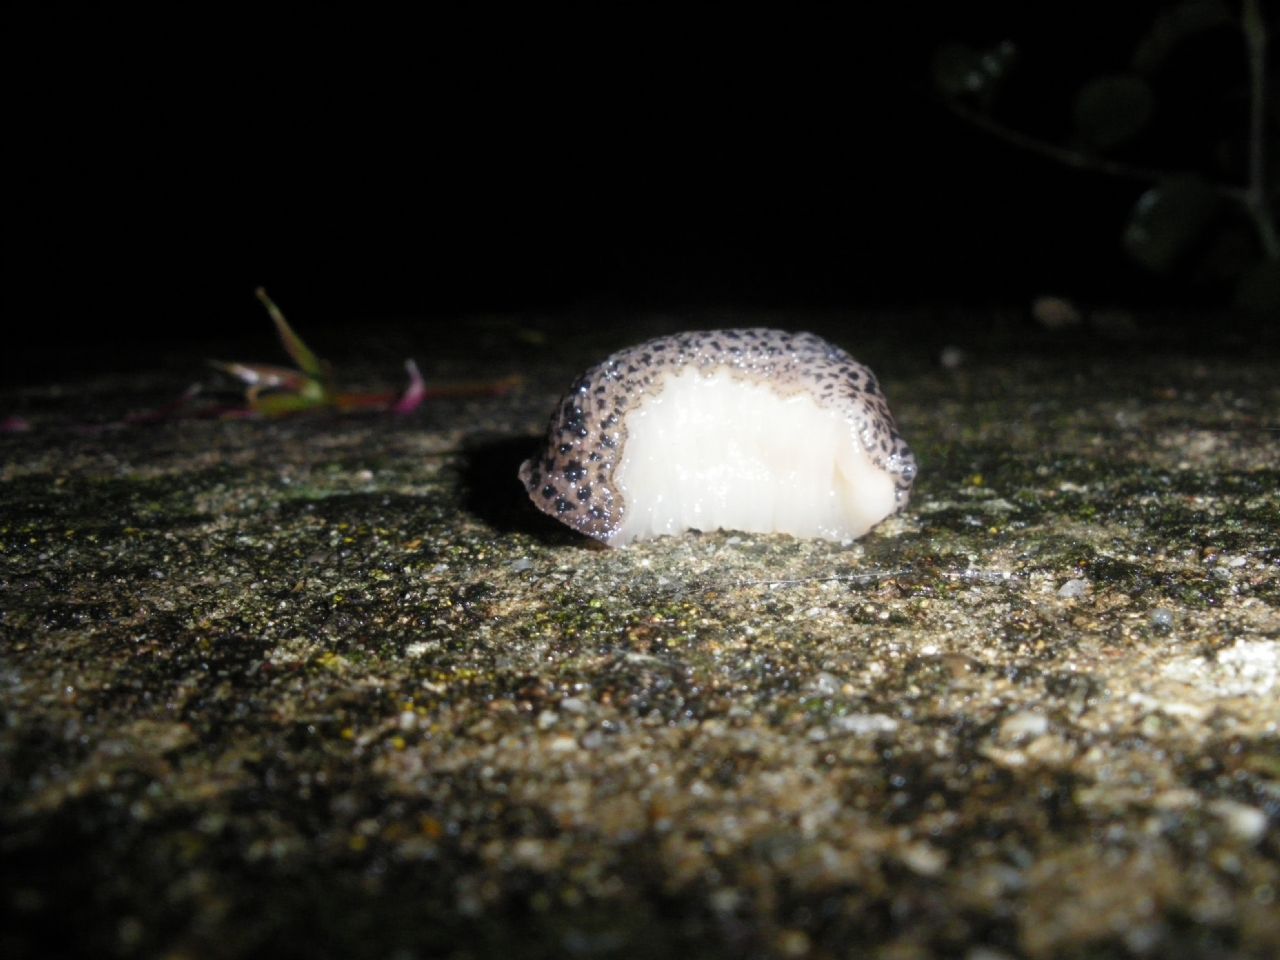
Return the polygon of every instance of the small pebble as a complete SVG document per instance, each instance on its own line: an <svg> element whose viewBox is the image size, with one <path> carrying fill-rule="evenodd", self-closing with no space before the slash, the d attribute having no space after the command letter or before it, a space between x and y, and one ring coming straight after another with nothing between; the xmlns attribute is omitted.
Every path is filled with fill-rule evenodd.
<svg viewBox="0 0 1280 960"><path fill-rule="evenodd" d="M946 854L926 842L921 841L905 847L899 854L900 859L909 869L922 876L935 876L939 874L946 868L947 862Z"/></svg>
<svg viewBox="0 0 1280 960"><path fill-rule="evenodd" d="M737 908L742 899L740 892L733 887L725 887L712 891L709 895L708 899L713 909L718 913L730 913Z"/></svg>
<svg viewBox="0 0 1280 960"><path fill-rule="evenodd" d="M807 955L811 948L809 937L803 930L787 930L779 934L777 942L778 953L785 957L802 957Z"/></svg>
<svg viewBox="0 0 1280 960"><path fill-rule="evenodd" d="M1089 581L1079 578L1074 578L1067 581L1060 586L1057 592L1058 597L1065 599L1075 599L1085 595L1088 591L1090 587Z"/></svg>
<svg viewBox="0 0 1280 960"><path fill-rule="evenodd" d="M1005 718L1000 725L1000 735L1002 739L1012 740L1043 735L1048 729L1048 719L1041 714L1029 711L1020 711Z"/></svg>
<svg viewBox="0 0 1280 960"><path fill-rule="evenodd" d="M840 679L828 672L820 672L814 676L810 682L810 689L819 696L827 697L835 695L840 691L841 684Z"/></svg>
<svg viewBox="0 0 1280 960"><path fill-rule="evenodd" d="M1031 305L1031 314L1036 323L1046 330L1065 330L1082 324L1083 317L1080 311L1072 302L1060 297L1045 295L1034 299Z"/></svg>
<svg viewBox="0 0 1280 960"><path fill-rule="evenodd" d="M1167 632L1172 629L1174 622L1174 616L1173 612L1165 608L1157 608L1149 614L1149 620L1152 627L1156 630L1162 632Z"/></svg>
<svg viewBox="0 0 1280 960"><path fill-rule="evenodd" d="M965 955L964 960L1012 960L1009 954L999 950L984 946L980 946L969 949Z"/></svg>
<svg viewBox="0 0 1280 960"><path fill-rule="evenodd" d="M1223 820L1224 825L1236 838L1249 843L1255 843L1261 840L1267 829L1268 817L1263 810L1231 800L1220 799L1210 803L1210 809Z"/></svg>
<svg viewBox="0 0 1280 960"><path fill-rule="evenodd" d="M832 720L831 726L841 732L856 735L863 735L894 732L899 728L899 723L896 719L884 714L874 713L872 714L853 714L837 717Z"/></svg>

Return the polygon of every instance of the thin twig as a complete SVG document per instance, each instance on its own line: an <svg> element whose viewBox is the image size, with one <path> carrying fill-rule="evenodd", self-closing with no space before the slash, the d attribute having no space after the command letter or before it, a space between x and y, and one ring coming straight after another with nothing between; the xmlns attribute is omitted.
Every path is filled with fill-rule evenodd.
<svg viewBox="0 0 1280 960"><path fill-rule="evenodd" d="M1127 179L1153 183L1179 176L1181 172L1141 166L1094 156L1051 143L1013 129L979 111L970 108L950 97L942 97L942 103L958 117L992 135L1022 149L1047 157L1072 168ZM1205 185L1218 194L1235 202L1249 205L1249 196L1246 190L1221 183L1210 182Z"/></svg>
<svg viewBox="0 0 1280 960"><path fill-rule="evenodd" d="M1243 25L1250 72L1250 122L1249 183L1245 199L1246 206L1255 222L1267 257L1272 260L1280 259L1280 235L1268 208L1265 153L1266 129L1266 63L1267 29L1259 0L1244 0Z"/></svg>

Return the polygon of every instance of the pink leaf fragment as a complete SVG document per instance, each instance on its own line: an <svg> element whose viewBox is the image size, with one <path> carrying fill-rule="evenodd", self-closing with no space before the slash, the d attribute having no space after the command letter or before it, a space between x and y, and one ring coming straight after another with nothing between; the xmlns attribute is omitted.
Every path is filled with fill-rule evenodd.
<svg viewBox="0 0 1280 960"><path fill-rule="evenodd" d="M406 361L405 366L409 379L409 383L405 391L392 408L393 413L399 415L409 414L417 409L426 397L426 385L414 360L411 358Z"/></svg>
<svg viewBox="0 0 1280 960"><path fill-rule="evenodd" d="M0 433L17 433L28 432L33 429L29 420L17 415L10 415L0 421Z"/></svg>

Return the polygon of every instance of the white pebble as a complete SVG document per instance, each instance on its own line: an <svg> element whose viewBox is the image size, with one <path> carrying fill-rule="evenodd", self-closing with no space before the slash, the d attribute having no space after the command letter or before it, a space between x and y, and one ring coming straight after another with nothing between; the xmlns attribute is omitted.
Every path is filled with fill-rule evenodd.
<svg viewBox="0 0 1280 960"><path fill-rule="evenodd" d="M1049 724L1047 718L1041 714L1029 711L1021 711L1010 715L1003 720L1000 726L1000 738L1014 740L1029 737L1039 736L1047 732Z"/></svg>
<svg viewBox="0 0 1280 960"><path fill-rule="evenodd" d="M828 697L838 693L841 686L841 681L831 673L823 671L815 675L810 682L810 689L819 696Z"/></svg>
<svg viewBox="0 0 1280 960"><path fill-rule="evenodd" d="M878 733L889 733L897 731L899 724L898 720L884 714L875 713L871 714L852 714L833 718L831 725L841 732L856 735L866 735Z"/></svg>
<svg viewBox="0 0 1280 960"><path fill-rule="evenodd" d="M901 861L909 868L916 873L923 876L936 876L944 870L947 864L946 854L926 842L922 841L905 847L899 854Z"/></svg>
<svg viewBox="0 0 1280 960"><path fill-rule="evenodd" d="M548 749L554 753L560 753L572 751L577 749L577 743L574 737L566 734L561 734L554 737L548 745Z"/></svg>
<svg viewBox="0 0 1280 960"><path fill-rule="evenodd" d="M418 658L436 650L439 646L439 643L435 641L416 641L407 645L405 649L406 656L413 658Z"/></svg>
<svg viewBox="0 0 1280 960"><path fill-rule="evenodd" d="M1267 829L1268 819L1265 811L1234 801L1221 799L1211 802L1209 806L1213 813L1221 817L1227 829L1237 838L1248 843L1256 843L1262 838Z"/></svg>
<svg viewBox="0 0 1280 960"><path fill-rule="evenodd" d="M1057 592L1058 597L1065 599L1074 599L1085 595L1090 588L1090 584L1087 580L1079 578L1074 578L1067 581L1060 586Z"/></svg>

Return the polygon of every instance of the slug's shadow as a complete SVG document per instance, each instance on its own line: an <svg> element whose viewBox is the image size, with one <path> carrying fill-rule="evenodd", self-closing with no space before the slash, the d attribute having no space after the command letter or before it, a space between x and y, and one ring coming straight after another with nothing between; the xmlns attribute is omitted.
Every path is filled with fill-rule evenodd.
<svg viewBox="0 0 1280 960"><path fill-rule="evenodd" d="M521 462L540 451L543 441L542 437L497 437L486 435L465 441L463 451L465 459L461 475L463 503L466 510L500 532L528 534L549 545L590 545L592 541L538 510L531 502L518 474Z"/></svg>

